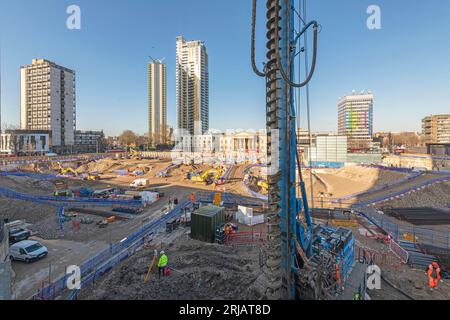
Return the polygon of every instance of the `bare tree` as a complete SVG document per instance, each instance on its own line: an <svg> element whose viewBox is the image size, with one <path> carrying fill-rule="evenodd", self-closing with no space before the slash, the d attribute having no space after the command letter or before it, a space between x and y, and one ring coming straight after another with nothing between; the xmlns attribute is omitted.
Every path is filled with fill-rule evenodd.
<svg viewBox="0 0 450 320"><path fill-rule="evenodd" d="M1 126L1 127L3 131L8 130L18 130L21 128L17 125L14 125L9 123L3 122Z"/></svg>
<svg viewBox="0 0 450 320"><path fill-rule="evenodd" d="M124 146L129 147L135 147L137 142L137 136L134 132L130 130L125 130L119 137L119 143Z"/></svg>

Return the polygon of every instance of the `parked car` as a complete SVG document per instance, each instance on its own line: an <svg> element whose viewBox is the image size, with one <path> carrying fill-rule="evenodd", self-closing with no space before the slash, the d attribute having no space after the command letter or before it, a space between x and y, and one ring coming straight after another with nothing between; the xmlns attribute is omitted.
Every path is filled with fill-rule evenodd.
<svg viewBox="0 0 450 320"><path fill-rule="evenodd" d="M13 229L9 231L9 242L10 244L14 244L21 241L26 240L31 236L31 232L28 230L20 228L21 229Z"/></svg>
<svg viewBox="0 0 450 320"><path fill-rule="evenodd" d="M36 241L26 240L13 244L10 248L10 259L13 261L22 261L28 263L34 262L47 256L48 252L48 249Z"/></svg>

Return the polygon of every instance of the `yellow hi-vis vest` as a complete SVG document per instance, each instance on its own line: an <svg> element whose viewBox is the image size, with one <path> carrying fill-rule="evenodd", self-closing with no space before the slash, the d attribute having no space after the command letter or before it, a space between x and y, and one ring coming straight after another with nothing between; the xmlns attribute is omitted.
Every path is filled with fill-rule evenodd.
<svg viewBox="0 0 450 320"><path fill-rule="evenodd" d="M158 267L166 267L168 263L168 258L165 254L161 256L159 260Z"/></svg>

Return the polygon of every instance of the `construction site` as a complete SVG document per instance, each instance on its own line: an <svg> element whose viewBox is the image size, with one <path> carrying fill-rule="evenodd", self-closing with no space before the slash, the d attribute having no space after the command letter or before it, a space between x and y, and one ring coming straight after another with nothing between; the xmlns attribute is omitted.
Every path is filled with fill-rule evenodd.
<svg viewBox="0 0 450 320"><path fill-rule="evenodd" d="M11 227L31 230L31 236L49 248L49 254L45 259L29 264L13 262L12 294L14 299L49 299L66 298L91 299L217 299L269 299L260 273L267 259L267 166L259 164L213 165L174 165L171 160L157 157L147 159L131 154L126 157L104 156L97 159L81 159L65 162L51 161L19 165L1 173L0 186L0 219L7 221ZM382 267L384 279L390 284L374 292L372 299L448 299L447 279L436 291L428 291L425 270L430 261L439 260L444 275L449 266L450 228L449 196L450 192L450 174L350 165L340 169L304 169L306 189L314 223L333 228L345 228L354 234L352 270L363 261L373 260ZM210 239L201 241L191 238L191 219L197 210L214 204L224 209L224 215L217 225L233 225L233 231L220 241L217 233ZM82 265L83 287L74 296L57 282L63 283L69 265ZM156 267L148 274L155 250L165 250L170 256L171 277L158 278ZM348 282L351 293L364 287L363 281L355 285L349 276ZM398 242L400 248L393 248L388 238L391 234ZM247 209L251 210L251 216L238 216ZM343 288L337 298L349 297ZM426 222L416 220L426 215Z"/></svg>
<svg viewBox="0 0 450 320"><path fill-rule="evenodd" d="M255 57L258 0L252 0L251 60L253 70L265 88L267 139L262 157L243 151L232 156L170 152L139 152L128 146L126 151L83 155L28 157L2 160L0 167L0 298L19 300L450 300L450 172L354 161L348 161L335 166L317 165L303 159L298 137L301 111L307 108L309 117L309 92L305 103L300 97L313 78L316 66L321 26L318 21L307 19L305 1L265 0L266 61L258 64ZM305 76L296 76L299 66L306 61ZM312 33L312 42L305 38ZM311 60L304 56L312 52Z"/></svg>

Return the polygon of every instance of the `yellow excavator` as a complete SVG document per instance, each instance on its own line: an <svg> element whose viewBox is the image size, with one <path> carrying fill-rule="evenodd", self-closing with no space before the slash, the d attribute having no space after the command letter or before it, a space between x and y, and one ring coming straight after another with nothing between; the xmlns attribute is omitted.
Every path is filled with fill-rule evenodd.
<svg viewBox="0 0 450 320"><path fill-rule="evenodd" d="M264 180L259 180L261 181L258 181L257 185L263 189L266 190L270 189L269 188L268 182Z"/></svg>
<svg viewBox="0 0 450 320"><path fill-rule="evenodd" d="M210 169L203 172L203 173L197 176L194 176L190 179L194 182L202 182L200 183L209 182L214 182L219 180L223 175L223 170L221 169Z"/></svg>
<svg viewBox="0 0 450 320"><path fill-rule="evenodd" d="M70 172L75 177L79 176L78 175L78 172L72 168L68 167L70 168L61 169L60 173L62 174L60 175L65 175Z"/></svg>
<svg viewBox="0 0 450 320"><path fill-rule="evenodd" d="M95 181L100 180L100 177L98 173L89 173L85 178L85 180L90 181Z"/></svg>
<svg viewBox="0 0 450 320"><path fill-rule="evenodd" d="M142 160L141 153L132 148L130 148L131 158L137 160Z"/></svg>

